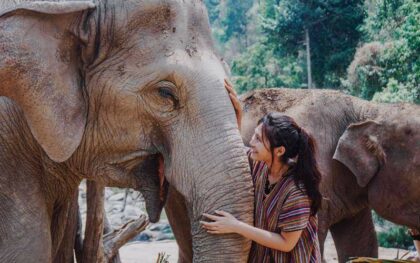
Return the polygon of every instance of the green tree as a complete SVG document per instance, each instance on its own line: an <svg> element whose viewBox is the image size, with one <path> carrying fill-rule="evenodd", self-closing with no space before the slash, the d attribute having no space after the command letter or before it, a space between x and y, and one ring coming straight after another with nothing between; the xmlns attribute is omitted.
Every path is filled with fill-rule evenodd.
<svg viewBox="0 0 420 263"><path fill-rule="evenodd" d="M240 0L242 1L234 0L225 0L223 8L225 10L224 15L221 20L221 25L223 29L224 33L221 37L221 41L225 42L229 41L232 37L239 37L243 36L246 32L247 24L248 23L247 14L248 11L252 6L254 2L253 0Z"/></svg>
<svg viewBox="0 0 420 263"><path fill-rule="evenodd" d="M375 5L371 7L371 11L362 28L365 41L374 41L363 46L358 50L354 59L348 70L348 77L345 83L352 94L367 99L372 99L383 102L397 102L404 101L420 103L420 2L413 0L400 1L398 0L377 0ZM377 47L375 50L371 47Z"/></svg>
<svg viewBox="0 0 420 263"><path fill-rule="evenodd" d="M216 46L224 59L229 63L236 57L245 51L248 46L253 42L249 40L255 36L249 36L249 28L251 20L249 12L254 4L255 0L243 0L239 1L231 0L204 0L208 10L213 36L216 41Z"/></svg>
<svg viewBox="0 0 420 263"><path fill-rule="evenodd" d="M213 25L218 19L220 15L220 0L204 0L204 2L207 8L209 16L210 23Z"/></svg>
<svg viewBox="0 0 420 263"><path fill-rule="evenodd" d="M268 6L262 24L264 32L267 37L268 42L278 44L274 51L277 57L282 57L286 55L291 55L298 56L299 51L303 49L304 33L306 28L309 33L311 48L312 71L314 80L317 85L321 87L333 87L339 85L339 78L345 76L346 70L353 57L357 45L362 34L357 30L358 26L362 24L365 14L363 7L363 0L350 1L340 0L314 0L310 1L296 0L280 0L275 4L274 9ZM269 2L274 2L271 0L265 0Z"/></svg>
<svg viewBox="0 0 420 263"><path fill-rule="evenodd" d="M365 9L368 10L368 14L361 29L363 36L365 42L377 41L386 42L390 40L395 38L395 30L399 27L401 23L404 19L404 15L400 9L404 2L404 0L369 0L365 2Z"/></svg>
<svg viewBox="0 0 420 263"><path fill-rule="evenodd" d="M251 46L239 57L234 60L232 64L232 68L233 80L237 89L240 93L259 88L268 87L283 87L296 88L301 87L303 73L303 69L298 60L293 57L285 57L280 60L275 58L273 55L273 49L265 44L264 41L260 41Z"/></svg>

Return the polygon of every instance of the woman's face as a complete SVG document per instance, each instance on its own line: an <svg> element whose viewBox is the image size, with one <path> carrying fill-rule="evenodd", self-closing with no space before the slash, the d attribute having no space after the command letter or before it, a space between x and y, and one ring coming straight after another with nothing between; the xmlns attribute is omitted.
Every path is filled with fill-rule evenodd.
<svg viewBox="0 0 420 263"><path fill-rule="evenodd" d="M250 153L250 157L255 161L263 161L267 163L271 163L272 157L271 158L271 153L269 150L269 143L265 138L265 142L263 142L262 129L262 124L259 124L255 129L254 133L251 139L250 144L251 148Z"/></svg>

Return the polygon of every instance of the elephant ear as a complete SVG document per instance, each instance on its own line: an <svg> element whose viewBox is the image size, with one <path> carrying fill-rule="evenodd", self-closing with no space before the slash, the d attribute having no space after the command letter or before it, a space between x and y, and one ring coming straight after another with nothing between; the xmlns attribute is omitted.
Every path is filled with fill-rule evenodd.
<svg viewBox="0 0 420 263"><path fill-rule="evenodd" d="M380 143L380 135L381 125L373 121L367 121L361 123L353 124L349 126L340 138L334 154L333 158L346 166L356 177L358 183L361 187L365 187L376 174L380 168L386 161L386 155Z"/></svg>
<svg viewBox="0 0 420 263"><path fill-rule="evenodd" d="M51 2L45 1L36 1L17 5L0 11L0 96L6 96L14 100L23 111L26 120L34 137L51 159L58 162L62 162L68 159L80 144L86 123L87 107L82 91L83 79L81 75L80 48L84 43L71 28L79 26L75 22L85 17L83 12L96 6L91 1L85 1Z"/></svg>

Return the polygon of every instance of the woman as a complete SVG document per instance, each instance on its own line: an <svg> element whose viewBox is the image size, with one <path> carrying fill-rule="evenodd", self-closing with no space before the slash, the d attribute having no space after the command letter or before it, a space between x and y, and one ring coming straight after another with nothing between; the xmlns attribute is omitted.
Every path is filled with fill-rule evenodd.
<svg viewBox="0 0 420 263"><path fill-rule="evenodd" d="M237 233L253 241L248 262L262 263L269 262L321 262L317 233L317 218L316 214L321 204L321 195L319 191L319 185L321 177L314 156L315 148L313 138L297 125L292 118L276 113L269 113L261 119L250 142L250 149L248 153L255 190L255 226L251 226L238 220L229 213L222 211L214 211L219 215L202 214L214 222L201 222L204 228L211 234ZM225 81L225 86L229 93L237 115L239 127L242 114L240 103L231 85Z"/></svg>

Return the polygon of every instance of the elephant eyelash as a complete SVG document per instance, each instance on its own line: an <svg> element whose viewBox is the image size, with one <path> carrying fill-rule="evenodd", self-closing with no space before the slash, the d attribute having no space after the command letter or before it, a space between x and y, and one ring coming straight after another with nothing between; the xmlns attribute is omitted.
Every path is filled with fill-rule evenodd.
<svg viewBox="0 0 420 263"><path fill-rule="evenodd" d="M161 87L160 89L159 87L159 95L164 98L168 98L175 99L175 97L173 93L167 88L165 88Z"/></svg>
<svg viewBox="0 0 420 263"><path fill-rule="evenodd" d="M167 87L160 87L158 91L160 96L163 98L167 99L171 99L174 105L174 107L176 110L179 106L179 100L176 95L172 92L171 88Z"/></svg>

